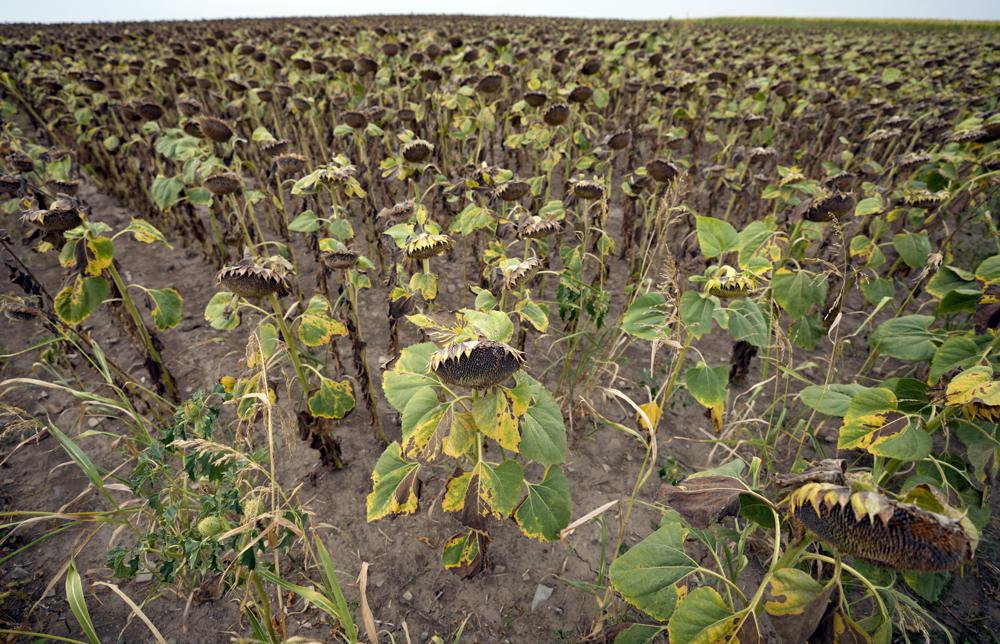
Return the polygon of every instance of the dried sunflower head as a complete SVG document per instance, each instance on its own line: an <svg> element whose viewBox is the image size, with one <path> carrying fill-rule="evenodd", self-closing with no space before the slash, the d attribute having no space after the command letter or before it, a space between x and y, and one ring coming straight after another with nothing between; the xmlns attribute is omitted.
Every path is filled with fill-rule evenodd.
<svg viewBox="0 0 1000 644"><path fill-rule="evenodd" d="M603 183L595 180L587 180L578 180L571 182L573 195L580 199L590 201L600 199L605 196L605 187Z"/></svg>
<svg viewBox="0 0 1000 644"><path fill-rule="evenodd" d="M224 268L217 274L217 282L225 289L239 296L249 299L258 299L274 294L280 297L290 293L290 287L285 277L272 268L256 264L252 258L245 258L236 264Z"/></svg>
<svg viewBox="0 0 1000 644"><path fill-rule="evenodd" d="M414 237L407 242L404 248L404 252L409 259L414 259L419 260L428 259L444 252L453 246L453 240L446 235L423 232Z"/></svg>
<svg viewBox="0 0 1000 644"><path fill-rule="evenodd" d="M321 259L326 267L333 269L340 270L351 268L357 264L359 258L359 254L339 241L333 240L333 244L321 253Z"/></svg>
<svg viewBox="0 0 1000 644"><path fill-rule="evenodd" d="M303 170L306 164L306 157L300 154L294 153L284 153L278 155L274 158L275 166L278 172L285 175L297 174Z"/></svg>
<svg viewBox="0 0 1000 644"><path fill-rule="evenodd" d="M189 98L179 98L176 102L176 107L181 114L186 117L193 117L202 112L202 106L200 102L195 99Z"/></svg>
<svg viewBox="0 0 1000 644"><path fill-rule="evenodd" d="M204 186L214 195L224 195L234 193L241 189L241 183L239 175L231 172L225 172L209 177L204 180Z"/></svg>
<svg viewBox="0 0 1000 644"><path fill-rule="evenodd" d="M215 142L222 143L228 142L232 137L234 133L230 126L225 122L220 119L213 117L202 117L199 122L199 126L202 133L205 137Z"/></svg>
<svg viewBox="0 0 1000 644"><path fill-rule="evenodd" d="M1000 285L991 285L985 289L977 304L973 318L976 333L984 334L991 329L995 331L1000 330Z"/></svg>
<svg viewBox="0 0 1000 644"><path fill-rule="evenodd" d="M268 157L273 159L286 153L291 143L288 139L280 139L263 142L260 145L261 151Z"/></svg>
<svg viewBox="0 0 1000 644"><path fill-rule="evenodd" d="M541 266L541 261L536 257L532 257L522 260L510 260L507 265L503 266L501 269L503 276L505 288L509 291L514 291L525 285L537 272Z"/></svg>
<svg viewBox="0 0 1000 644"><path fill-rule="evenodd" d="M434 149L433 145L427 141L422 139L415 139L405 144L402 149L402 155L405 160L412 163L421 163L427 160L430 156Z"/></svg>
<svg viewBox="0 0 1000 644"><path fill-rule="evenodd" d="M49 208L45 210L38 210L27 213L22 217L23 221L47 233L57 233L66 231L79 226L82 220L80 214L78 204L73 200L65 198L58 198L50 204Z"/></svg>
<svg viewBox="0 0 1000 644"><path fill-rule="evenodd" d="M557 103L549 106L543 113L543 119L546 124L550 126L557 126L562 124L569 118L570 112L568 105L561 103Z"/></svg>
<svg viewBox="0 0 1000 644"><path fill-rule="evenodd" d="M527 182L515 179L513 179L497 186L494 191L495 196L502 201L509 202L517 201L529 192L530 187Z"/></svg>
<svg viewBox="0 0 1000 644"><path fill-rule="evenodd" d="M679 173L677 166L673 163L664 159L655 159L647 164L646 168L649 175L656 181L660 183L667 183L674 179Z"/></svg>
<svg viewBox="0 0 1000 644"><path fill-rule="evenodd" d="M903 201L909 206L928 209L938 206L944 202L949 198L950 194L947 190L942 190L935 192L923 188L912 190L906 190L903 195Z"/></svg>
<svg viewBox="0 0 1000 644"><path fill-rule="evenodd" d="M72 179L68 180L52 179L47 182L47 184L51 190L57 194L62 194L70 196L74 196L78 193L81 181Z"/></svg>
<svg viewBox="0 0 1000 644"><path fill-rule="evenodd" d="M409 218L414 214L416 208L416 204L414 200L410 199L394 204L393 206L381 209L376 215L377 219L381 220L385 226L389 226Z"/></svg>
<svg viewBox="0 0 1000 644"><path fill-rule="evenodd" d="M537 239L546 237L557 233L561 231L564 223L560 220L553 220L544 218L536 215L532 215L520 221L517 234L520 239Z"/></svg>
<svg viewBox="0 0 1000 644"><path fill-rule="evenodd" d="M353 129L361 129L367 126L368 120L364 113L359 111L349 111L343 114L342 119L345 123Z"/></svg>
<svg viewBox="0 0 1000 644"><path fill-rule="evenodd" d="M824 541L844 553L866 561L898 570L948 571L972 560L977 540L976 532L967 519L948 516L888 497L870 486L846 486L833 483L809 482L794 490L786 499L792 516Z"/></svg>
<svg viewBox="0 0 1000 644"><path fill-rule="evenodd" d="M524 94L524 101L530 106L536 108L542 106L547 100L547 96L544 92L536 91L530 91Z"/></svg>
<svg viewBox="0 0 1000 644"><path fill-rule="evenodd" d="M20 189L21 180L14 176L5 174L0 176L0 195L12 195L17 194Z"/></svg>
<svg viewBox="0 0 1000 644"><path fill-rule="evenodd" d="M808 221L817 222L827 222L841 219L853 211L856 202L851 194L838 192L814 199L803 204L804 209L801 216Z"/></svg>
<svg viewBox="0 0 1000 644"><path fill-rule="evenodd" d="M479 339L450 345L435 352L431 357L429 365L432 372L448 384L476 389L485 389L502 383L523 367L523 359L518 351L503 343L483 339Z"/></svg>

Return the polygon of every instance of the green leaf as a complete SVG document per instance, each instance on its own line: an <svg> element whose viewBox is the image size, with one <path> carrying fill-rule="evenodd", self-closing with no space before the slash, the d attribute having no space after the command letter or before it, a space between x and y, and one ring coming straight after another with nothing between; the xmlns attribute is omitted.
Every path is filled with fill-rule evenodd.
<svg viewBox="0 0 1000 644"><path fill-rule="evenodd" d="M971 367L977 363L981 352L976 343L968 337L960 336L949 338L938 347L933 356L929 372L929 378L931 382L935 382L943 376L954 369Z"/></svg>
<svg viewBox="0 0 1000 644"><path fill-rule="evenodd" d="M688 368L684 375L686 387L691 395L704 407L712 407L725 401L728 384L729 370L725 365L713 368L702 362L697 366Z"/></svg>
<svg viewBox="0 0 1000 644"><path fill-rule="evenodd" d="M183 309L183 300L179 292L171 287L161 289L148 289L147 292L152 299L155 305L151 313L156 327L161 330L173 328L181 322Z"/></svg>
<svg viewBox="0 0 1000 644"><path fill-rule="evenodd" d="M238 296L232 293L220 291L215 294L206 305L204 317L214 329L227 331L232 330L239 326L240 322L238 311Z"/></svg>
<svg viewBox="0 0 1000 644"><path fill-rule="evenodd" d="M895 295L895 282L887 278L877 278L862 281L860 286L865 299L869 304L878 305L884 298L889 297L891 302Z"/></svg>
<svg viewBox="0 0 1000 644"><path fill-rule="evenodd" d="M150 189L151 196L155 205L162 211L166 211L180 200L180 196L185 187L185 185L182 180L176 177L167 178L162 175L157 175Z"/></svg>
<svg viewBox="0 0 1000 644"><path fill-rule="evenodd" d="M884 203L880 195L877 195L863 199L856 204L855 211L855 216L875 215L881 213L884 209Z"/></svg>
<svg viewBox="0 0 1000 644"><path fill-rule="evenodd" d="M338 381L323 377L322 376L319 389L308 399L308 409L313 416L321 418L340 419L346 416L355 406L355 397L349 380L345 379Z"/></svg>
<svg viewBox="0 0 1000 644"><path fill-rule="evenodd" d="M979 290L973 275L956 267L944 265L940 268L926 285L924 290L938 299L942 299L952 291L960 291L978 294Z"/></svg>
<svg viewBox="0 0 1000 644"><path fill-rule="evenodd" d="M874 443L866 449L872 454L901 461L913 461L925 459L932 451L932 438L930 434L917 426L913 423L909 423L904 429L889 438Z"/></svg>
<svg viewBox="0 0 1000 644"><path fill-rule="evenodd" d="M916 269L924 267L932 249L929 239L926 233L902 233L894 236L892 242L894 247L908 267Z"/></svg>
<svg viewBox="0 0 1000 644"><path fill-rule="evenodd" d="M1000 283L1000 253L987 258L980 263L975 272L976 278L987 285L991 285Z"/></svg>
<svg viewBox="0 0 1000 644"><path fill-rule="evenodd" d="M610 582L626 601L655 619L665 621L673 614L677 599L676 584L698 569L698 564L686 554L683 546L688 532L682 526L678 517L661 527L639 543L615 559L610 568Z"/></svg>
<svg viewBox="0 0 1000 644"><path fill-rule="evenodd" d="M658 292L650 292L637 297L629 307L624 316L621 325L622 330L631 335L646 340L655 340L663 334L666 325L665 296Z"/></svg>
<svg viewBox="0 0 1000 644"><path fill-rule="evenodd" d="M928 602L933 603L937 602L941 597L952 578L951 573L941 573L906 571L903 575L906 585Z"/></svg>
<svg viewBox="0 0 1000 644"><path fill-rule="evenodd" d="M366 521L371 522L392 514L412 514L416 511L418 503L416 483L419 464L402 459L400 443L393 442L383 452L379 458L372 473L373 488L366 500Z"/></svg>
<svg viewBox="0 0 1000 644"><path fill-rule="evenodd" d="M402 412L412 397L422 389L434 389L426 376L393 370L383 373L383 391L388 401L397 411Z"/></svg>
<svg viewBox="0 0 1000 644"><path fill-rule="evenodd" d="M212 206L213 197L212 193L207 188L201 187L188 187L185 192L188 202L195 206L208 207Z"/></svg>
<svg viewBox="0 0 1000 644"><path fill-rule="evenodd" d="M755 347L766 347L769 337L769 324L760 306L752 300L742 299L735 302L728 307L728 330L733 340L746 342Z"/></svg>
<svg viewBox="0 0 1000 644"><path fill-rule="evenodd" d="M410 276L409 287L410 291L420 292L425 301L432 301L436 298L438 281L437 275L433 273L418 272Z"/></svg>
<svg viewBox="0 0 1000 644"><path fill-rule="evenodd" d="M538 484L527 483L528 494L515 513L515 518L522 532L527 536L544 541L555 541L559 539L561 531L569 524L572 510L572 505L568 482L562 470L555 466L550 466L546 471L542 482Z"/></svg>
<svg viewBox="0 0 1000 644"><path fill-rule="evenodd" d="M75 325L81 322L91 315L109 295L110 289L109 283L102 277L85 277L77 275L72 284L59 291L54 299L54 309L59 319L70 325Z"/></svg>
<svg viewBox="0 0 1000 644"><path fill-rule="evenodd" d="M697 238L703 255L709 258L717 257L737 248L739 237L735 228L724 220L698 215L696 219Z"/></svg>
<svg viewBox="0 0 1000 644"><path fill-rule="evenodd" d="M566 431L559 405L548 391L536 380L522 371L514 375L519 388L524 381L530 389L534 403L530 406L522 419L520 453L526 458L543 465L554 465L562 463L566 457L567 442Z"/></svg>
<svg viewBox="0 0 1000 644"><path fill-rule="evenodd" d="M610 102L610 95L607 90L600 88L595 88L592 98L595 105L598 109L604 109Z"/></svg>
<svg viewBox="0 0 1000 644"><path fill-rule="evenodd" d="M501 311L479 311L467 309L461 311L467 323L487 339L499 342L508 342L513 335L514 326L508 315Z"/></svg>
<svg viewBox="0 0 1000 644"><path fill-rule="evenodd" d="M718 299L712 296L705 295L694 291L685 291L682 295L680 301L680 317L688 332L697 339L711 331L713 320L713 314L718 304Z"/></svg>
<svg viewBox="0 0 1000 644"><path fill-rule="evenodd" d="M765 221L754 221L749 224L740 231L738 237L738 246L739 256L738 263L740 267L745 268L758 251L770 237L774 234L775 224L771 218Z"/></svg>
<svg viewBox="0 0 1000 644"><path fill-rule="evenodd" d="M855 395L866 388L862 385L852 384L833 384L825 386L811 385L803 389L799 395L801 401L809 407L826 415L841 417L845 416L851 401Z"/></svg>
<svg viewBox="0 0 1000 644"><path fill-rule="evenodd" d="M671 644L712 644L728 641L736 626L737 618L716 590L707 586L701 586L691 591L679 601L668 625L668 636Z"/></svg>
<svg viewBox="0 0 1000 644"><path fill-rule="evenodd" d="M288 225L288 229L293 232L308 233L319 231L321 227L318 216L311 210L305 210L294 218Z"/></svg>
<svg viewBox="0 0 1000 644"><path fill-rule="evenodd" d="M797 270L793 271L786 268L776 270L772 278L771 287L774 298L782 308L795 320L802 318L813 306L821 305L825 302L827 294L827 279L825 274L816 274L803 270Z"/></svg>
<svg viewBox="0 0 1000 644"><path fill-rule="evenodd" d="M870 338L871 347L880 353L906 361L919 361L930 360L934 355L936 348L933 342L934 336L929 330L929 326L934 320L934 316L913 314L889 320L881 324L872 334Z"/></svg>
<svg viewBox="0 0 1000 644"><path fill-rule="evenodd" d="M73 560L71 560L66 574L65 587L67 601L76 619L84 633L92 644L100 644L100 640L97 634L88 611L81 578Z"/></svg>
<svg viewBox="0 0 1000 644"><path fill-rule="evenodd" d="M804 316L789 327L789 337L796 346L809 350L814 349L826 334L826 329L823 325L817 314L810 314Z"/></svg>

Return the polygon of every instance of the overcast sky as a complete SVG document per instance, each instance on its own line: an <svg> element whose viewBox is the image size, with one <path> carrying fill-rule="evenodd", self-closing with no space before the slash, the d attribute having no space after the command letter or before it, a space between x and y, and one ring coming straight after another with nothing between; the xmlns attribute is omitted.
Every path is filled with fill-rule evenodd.
<svg viewBox="0 0 1000 644"><path fill-rule="evenodd" d="M365 13L397 14L402 13L475 13L593 17L648 18L728 16L866 17L929 18L948 19L1000 20L1000 0L838 0L834 2L806 2L801 0L502 0L491 2L468 0L260 0L167 0L163 2L136 0L4 0L0 21L32 22L187 19L253 16L323 16Z"/></svg>

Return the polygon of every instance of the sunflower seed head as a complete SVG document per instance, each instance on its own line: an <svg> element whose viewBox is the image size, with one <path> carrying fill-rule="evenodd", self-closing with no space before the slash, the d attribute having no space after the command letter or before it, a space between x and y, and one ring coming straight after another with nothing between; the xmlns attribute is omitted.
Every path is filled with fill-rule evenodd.
<svg viewBox="0 0 1000 644"><path fill-rule="evenodd" d="M520 353L504 343L481 339L454 344L441 349L431 355L430 368L433 373L449 384L477 389L485 389L502 383L523 367L523 359Z"/></svg>

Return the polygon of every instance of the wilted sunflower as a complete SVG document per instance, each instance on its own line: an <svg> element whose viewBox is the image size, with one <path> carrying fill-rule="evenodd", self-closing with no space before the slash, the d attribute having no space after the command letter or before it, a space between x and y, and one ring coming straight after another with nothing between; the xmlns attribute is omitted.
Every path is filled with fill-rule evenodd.
<svg viewBox="0 0 1000 644"><path fill-rule="evenodd" d="M664 159L655 159L646 165L646 169L648 174L656 181L660 183L667 183L674 179L679 173L677 166L673 163Z"/></svg>
<svg viewBox="0 0 1000 644"><path fill-rule="evenodd" d="M70 196L74 196L78 193L81 182L78 180L71 179L67 180L55 179L47 181L47 184L52 191L57 194L62 194Z"/></svg>
<svg viewBox="0 0 1000 644"><path fill-rule="evenodd" d="M872 489L854 490L850 487L833 483L809 482L794 490L787 498L792 516L821 539L844 553L866 561L898 570L932 571L948 571L972 560L977 540L974 529L966 518L956 519L924 509L914 504L900 502Z"/></svg>
<svg viewBox="0 0 1000 644"><path fill-rule="evenodd" d="M263 142L260 145L261 151L268 157L274 159L277 157L286 153L291 143L288 139L279 139Z"/></svg>
<svg viewBox="0 0 1000 644"><path fill-rule="evenodd" d="M950 194L947 190L942 190L935 192L922 188L913 190L905 190L903 197L903 201L909 206L927 209L935 207L943 203L949 198Z"/></svg>
<svg viewBox="0 0 1000 644"><path fill-rule="evenodd" d="M286 175L296 174L302 171L306 164L306 157L300 154L294 153L284 153L277 155L274 159L275 165L279 173Z"/></svg>
<svg viewBox="0 0 1000 644"><path fill-rule="evenodd" d="M827 222L841 219L852 212L855 206L855 201L852 195L838 192L806 202L801 207L801 215L805 220L815 222Z"/></svg>
<svg viewBox="0 0 1000 644"><path fill-rule="evenodd" d="M77 203L69 199L59 198L52 202L48 209L31 211L22 217L23 221L47 233L57 233L67 231L80 225L81 219Z"/></svg>
<svg viewBox="0 0 1000 644"><path fill-rule="evenodd" d="M714 296L726 299L732 299L745 297L755 292L759 286L758 279L750 272L738 270L728 265L716 266L705 283L705 290Z"/></svg>
<svg viewBox="0 0 1000 644"><path fill-rule="evenodd" d="M1000 285L991 285L985 289L977 304L973 317L974 325L976 333L984 334L989 330L1000 330Z"/></svg>
<svg viewBox="0 0 1000 644"><path fill-rule="evenodd" d="M517 201L529 192L530 186L527 182L515 179L512 179L497 186L494 191L495 196L502 201L509 202Z"/></svg>
<svg viewBox="0 0 1000 644"><path fill-rule="evenodd" d="M562 124L569 118L570 112L568 105L561 103L557 103L549 106L543 113L543 119L546 124L550 126L557 126Z"/></svg>
<svg viewBox="0 0 1000 644"><path fill-rule="evenodd" d="M580 199L589 201L603 198L605 195L605 187L603 183L595 180L576 180L571 183L573 195Z"/></svg>
<svg viewBox="0 0 1000 644"><path fill-rule="evenodd" d="M505 288L509 291L514 291L527 283L537 272L541 266L541 261L536 257L531 257L524 260L519 260L513 263L509 266L501 269L503 274Z"/></svg>
<svg viewBox="0 0 1000 644"><path fill-rule="evenodd" d="M326 266L331 269L340 270L351 268L357 264L359 257L358 253L341 242L334 240L334 244L329 249L325 250L321 253L321 259Z"/></svg>
<svg viewBox="0 0 1000 644"><path fill-rule="evenodd" d="M421 163L427 160L433 151L434 146L426 140L420 139L415 139L405 144L402 149L402 155L405 160L412 163Z"/></svg>
<svg viewBox="0 0 1000 644"><path fill-rule="evenodd" d="M406 219L412 216L416 208L416 204L414 200L410 199L394 204L393 206L384 208L377 213L376 218L381 221L383 225L387 227Z"/></svg>
<svg viewBox="0 0 1000 644"><path fill-rule="evenodd" d="M10 175L0 175L0 194L5 195L14 195L20 190L21 182L17 177Z"/></svg>
<svg viewBox="0 0 1000 644"><path fill-rule="evenodd" d="M241 188L241 182L238 174L230 172L226 172L209 177L204 180L204 186L214 195L223 195L235 193Z"/></svg>
<svg viewBox="0 0 1000 644"><path fill-rule="evenodd" d="M431 356L429 364L431 371L448 384L476 389L485 389L502 383L523 367L523 359L518 351L503 343L482 339L450 345L437 351Z"/></svg>
<svg viewBox="0 0 1000 644"><path fill-rule="evenodd" d="M532 215L520 221L517 234L520 239L536 239L543 238L561 231L563 227L562 221L547 219L536 215Z"/></svg>
<svg viewBox="0 0 1000 644"><path fill-rule="evenodd" d="M453 240L445 234L434 234L425 232L419 234L407 242L404 248L404 252L409 259L423 260L431 258L444 252L453 246Z"/></svg>
<svg viewBox="0 0 1000 644"><path fill-rule="evenodd" d="M220 119L213 117L202 117L199 122L200 130L205 137L215 142L222 143L228 142L232 137L234 133L230 126Z"/></svg>
<svg viewBox="0 0 1000 644"><path fill-rule="evenodd" d="M217 275L217 282L225 289L239 296L249 299L258 299L274 294L280 297L290 293L290 288L286 278L273 269L256 264L252 258L244 258L234 265L223 268Z"/></svg>

